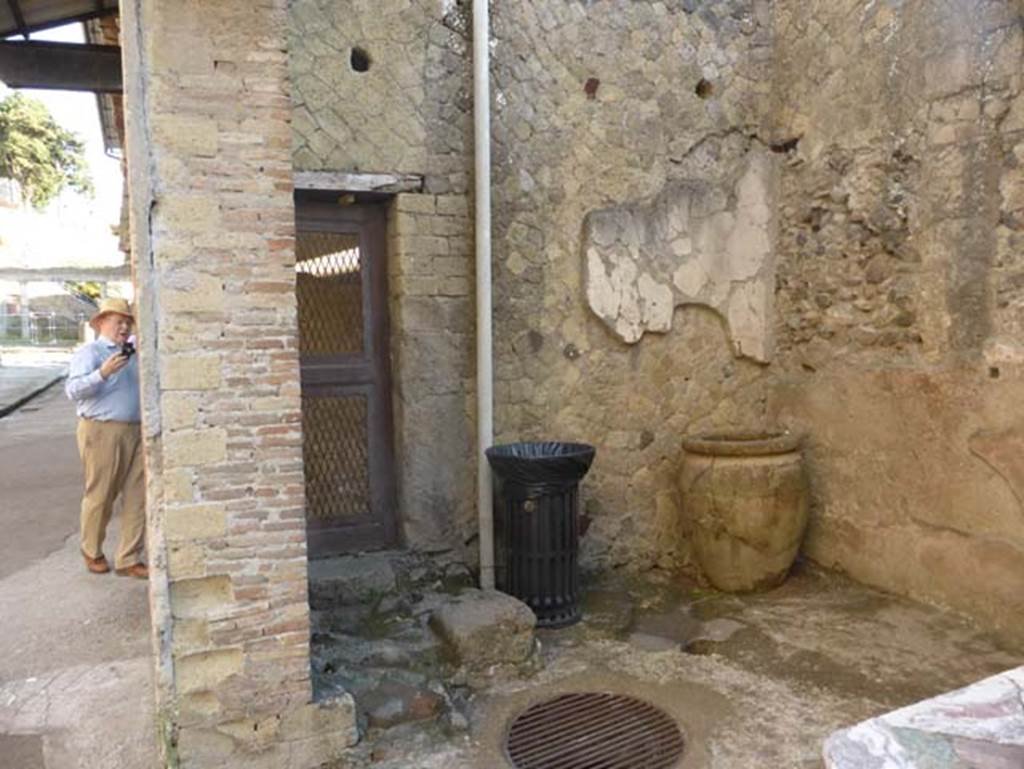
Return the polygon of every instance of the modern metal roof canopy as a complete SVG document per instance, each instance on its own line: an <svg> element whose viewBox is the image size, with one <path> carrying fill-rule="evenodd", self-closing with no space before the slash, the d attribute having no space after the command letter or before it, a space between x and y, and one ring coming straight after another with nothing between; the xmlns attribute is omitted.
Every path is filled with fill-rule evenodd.
<svg viewBox="0 0 1024 769"><path fill-rule="evenodd" d="M0 37L7 37L13 35L22 35L76 21L82 21L118 12L118 0L0 0Z"/></svg>

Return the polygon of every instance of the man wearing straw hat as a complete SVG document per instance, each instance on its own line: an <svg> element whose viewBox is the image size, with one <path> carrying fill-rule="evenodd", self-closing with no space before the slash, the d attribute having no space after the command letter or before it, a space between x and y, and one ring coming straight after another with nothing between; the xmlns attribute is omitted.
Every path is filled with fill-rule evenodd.
<svg viewBox="0 0 1024 769"><path fill-rule="evenodd" d="M129 303L122 298L103 299L89 323L97 334L95 340L81 347L72 358L65 389L69 398L76 402L78 416L77 441L84 471L85 486L81 508L81 550L87 570L97 575L111 571L101 548L115 499L122 494L121 533L114 568L118 575L146 579L149 571L142 561L145 524L144 471L141 440L138 371L134 349L129 340L134 320Z"/></svg>

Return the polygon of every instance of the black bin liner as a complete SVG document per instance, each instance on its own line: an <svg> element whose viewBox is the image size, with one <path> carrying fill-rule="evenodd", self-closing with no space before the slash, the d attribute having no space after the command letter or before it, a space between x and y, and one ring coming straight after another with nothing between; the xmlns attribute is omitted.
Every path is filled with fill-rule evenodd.
<svg viewBox="0 0 1024 769"><path fill-rule="evenodd" d="M496 506L496 576L499 589L524 601L536 613L539 627L558 627L571 624L580 620L578 551L579 535L579 483L589 470L595 454L594 447L586 444L562 442L529 442L493 446L485 452L495 476Z"/></svg>

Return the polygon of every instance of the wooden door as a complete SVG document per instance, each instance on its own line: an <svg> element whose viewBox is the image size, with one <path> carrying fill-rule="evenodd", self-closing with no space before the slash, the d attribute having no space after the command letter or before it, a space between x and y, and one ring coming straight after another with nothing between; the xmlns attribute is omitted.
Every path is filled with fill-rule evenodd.
<svg viewBox="0 0 1024 769"><path fill-rule="evenodd" d="M392 546L396 537L391 396L387 309L385 216L382 204L340 205L333 202L302 202L296 204L296 268L308 543L310 556L317 557Z"/></svg>

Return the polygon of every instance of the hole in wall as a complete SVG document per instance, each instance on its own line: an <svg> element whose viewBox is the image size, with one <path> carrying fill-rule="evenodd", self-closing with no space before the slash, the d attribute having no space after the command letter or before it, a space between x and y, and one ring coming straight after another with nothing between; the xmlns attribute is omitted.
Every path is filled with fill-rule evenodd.
<svg viewBox="0 0 1024 769"><path fill-rule="evenodd" d="M993 379L998 379L1000 376L1000 368L993 366L989 368L989 377Z"/></svg>
<svg viewBox="0 0 1024 769"><path fill-rule="evenodd" d="M792 138L780 141L769 145L771 151L778 154L782 154L790 152L796 149L799 143L801 137L797 136Z"/></svg>
<svg viewBox="0 0 1024 769"><path fill-rule="evenodd" d="M587 98L592 100L596 98L597 91L600 85L600 79L592 77L585 82L584 89Z"/></svg>
<svg viewBox="0 0 1024 769"><path fill-rule="evenodd" d="M350 57L350 64L353 70L357 72L366 72L370 69L371 60L368 53L362 48L358 47L352 47Z"/></svg>
<svg viewBox="0 0 1024 769"><path fill-rule="evenodd" d="M709 99L713 94L714 88L711 82L704 78L701 78L696 85L694 91L697 96L702 99Z"/></svg>

